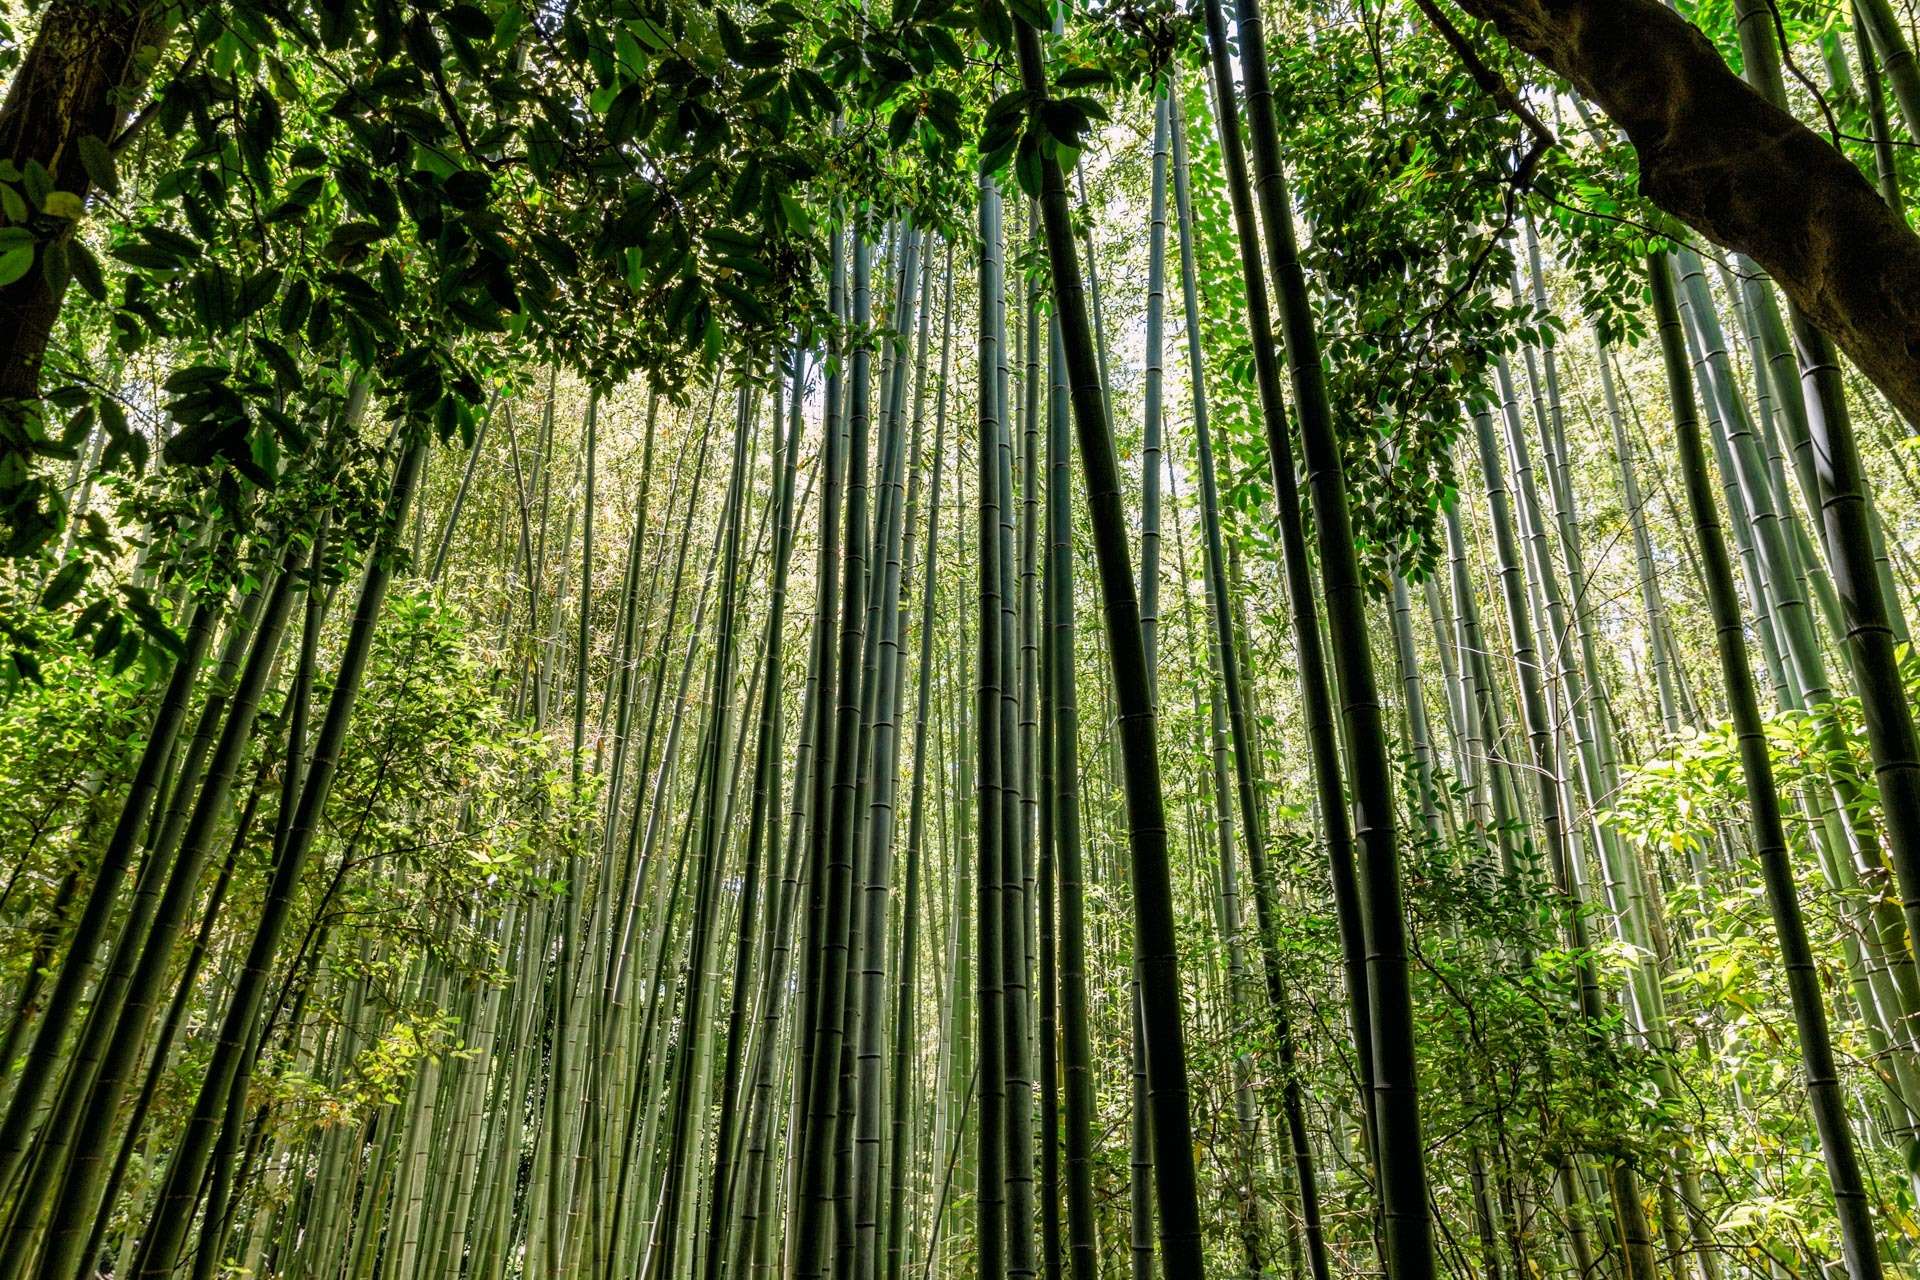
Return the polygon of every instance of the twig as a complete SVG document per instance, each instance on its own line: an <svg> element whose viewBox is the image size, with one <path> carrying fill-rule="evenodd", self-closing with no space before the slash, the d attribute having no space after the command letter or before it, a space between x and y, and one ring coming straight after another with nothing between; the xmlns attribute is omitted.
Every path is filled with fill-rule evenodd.
<svg viewBox="0 0 1920 1280"><path fill-rule="evenodd" d="M1793 56L1782 16L1776 0L1766 0L1767 11L1772 19L1783 63L1793 75L1810 93L1825 119L1836 149L1840 148L1840 126L1830 106L1822 92L1800 68Z"/></svg>
<svg viewBox="0 0 1920 1280"><path fill-rule="evenodd" d="M1498 73L1489 66L1460 31L1433 0L1415 0L1415 4L1428 18L1459 59L1478 87L1497 103L1520 119L1534 139L1534 144L1512 175L1511 181L1516 188L1524 189L1529 185L1532 174L1547 150L1558 144L1554 134Z"/></svg>

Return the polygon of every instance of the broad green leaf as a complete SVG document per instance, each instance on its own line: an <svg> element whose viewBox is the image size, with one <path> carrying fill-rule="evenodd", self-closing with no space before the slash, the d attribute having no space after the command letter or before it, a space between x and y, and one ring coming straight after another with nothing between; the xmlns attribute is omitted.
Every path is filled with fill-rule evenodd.
<svg viewBox="0 0 1920 1280"><path fill-rule="evenodd" d="M50 611L60 608L75 598L90 572L91 563L83 558L75 558L62 566L47 583L38 602L41 609Z"/></svg>
<svg viewBox="0 0 1920 1280"><path fill-rule="evenodd" d="M12 248L0 254L0 287L11 285L27 274L34 262L34 251L31 245Z"/></svg>
<svg viewBox="0 0 1920 1280"><path fill-rule="evenodd" d="M84 202L80 196L69 191L57 190L48 193L43 208L48 215L73 221L80 219L84 215L85 207Z"/></svg>
<svg viewBox="0 0 1920 1280"><path fill-rule="evenodd" d="M72 276L89 296L97 302L105 302L107 295L107 289L99 261L82 239L75 237L68 242L69 266Z"/></svg>

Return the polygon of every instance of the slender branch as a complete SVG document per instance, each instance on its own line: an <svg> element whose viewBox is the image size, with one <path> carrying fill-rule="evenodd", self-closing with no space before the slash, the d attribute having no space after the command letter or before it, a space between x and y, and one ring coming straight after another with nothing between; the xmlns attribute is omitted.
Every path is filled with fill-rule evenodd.
<svg viewBox="0 0 1920 1280"><path fill-rule="evenodd" d="M1510 181L1515 188L1524 190L1530 186L1532 174L1547 151L1558 145L1554 134L1501 75L1486 63L1460 30L1433 0L1413 0L1458 58L1467 72L1481 90L1522 122L1534 139L1533 145L1514 171Z"/></svg>

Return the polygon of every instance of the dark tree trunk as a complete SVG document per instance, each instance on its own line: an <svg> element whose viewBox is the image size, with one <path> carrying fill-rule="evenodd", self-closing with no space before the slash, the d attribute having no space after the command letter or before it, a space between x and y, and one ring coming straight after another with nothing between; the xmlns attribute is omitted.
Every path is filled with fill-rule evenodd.
<svg viewBox="0 0 1920 1280"><path fill-rule="evenodd" d="M156 55L167 34L169 7L146 0L124 5L110 0L59 0L47 9L32 47L0 106L0 153L23 171L31 160L46 168L53 189L86 196L92 184L80 158L79 141L90 136L109 143L127 118L126 105L152 63L139 55L146 49ZM57 273L58 289L36 268L0 290L0 400L30 398L37 394L41 362L64 295L65 273ZM64 244L64 227L54 238Z"/></svg>

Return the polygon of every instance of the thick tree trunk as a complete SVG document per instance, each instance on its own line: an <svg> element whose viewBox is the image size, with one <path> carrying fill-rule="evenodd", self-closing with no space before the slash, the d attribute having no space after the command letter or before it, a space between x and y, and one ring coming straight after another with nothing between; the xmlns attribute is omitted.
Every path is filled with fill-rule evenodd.
<svg viewBox="0 0 1920 1280"><path fill-rule="evenodd" d="M1740 80L1700 31L1659 0L1460 0L1463 9L1494 24L1515 46L1564 76L1624 130L1639 156L1642 190L1659 206L1720 245L1746 254L1764 267L1801 308L1908 417L1920 412L1920 241L1841 152Z"/></svg>
<svg viewBox="0 0 1920 1280"><path fill-rule="evenodd" d="M53 188L86 197L91 182L80 157L79 140L91 136L110 143L126 118L128 98L148 72L168 32L169 7L145 0L124 4L109 0L59 0L44 12L33 46L0 107L0 153L23 171L31 160L46 168ZM37 394L41 362L64 295L65 273L56 273L61 285L57 290L37 268L0 290L0 399L29 398ZM54 240L64 242L64 227Z"/></svg>

